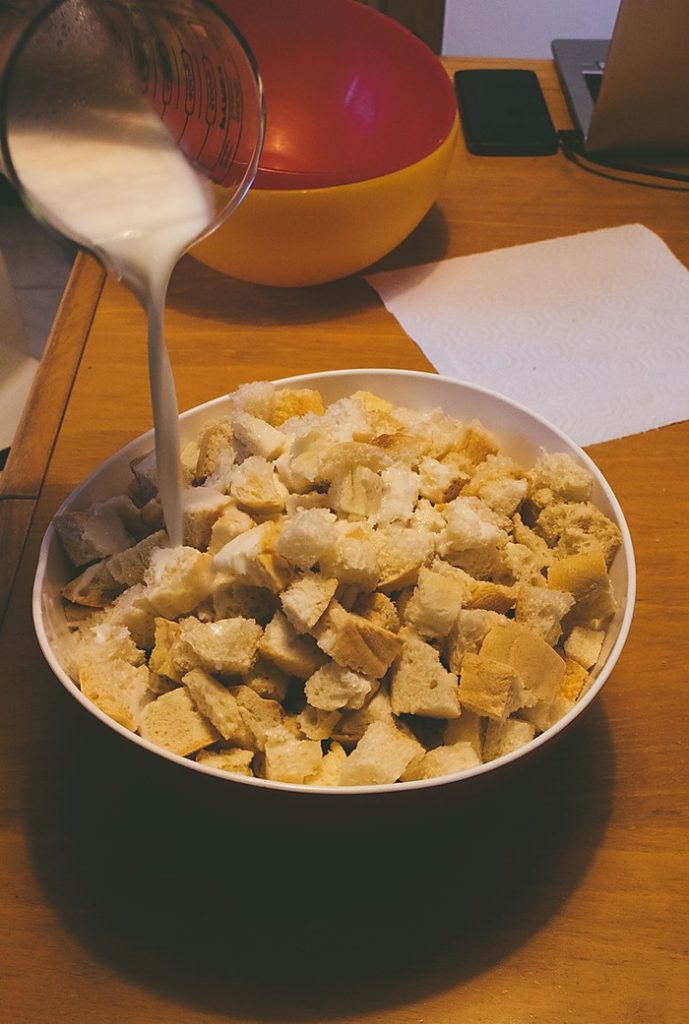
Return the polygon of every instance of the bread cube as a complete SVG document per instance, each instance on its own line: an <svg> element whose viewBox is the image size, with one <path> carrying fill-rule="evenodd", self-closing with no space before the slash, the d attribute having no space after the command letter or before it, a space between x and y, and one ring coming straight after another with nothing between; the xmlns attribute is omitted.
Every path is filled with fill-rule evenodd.
<svg viewBox="0 0 689 1024"><path fill-rule="evenodd" d="M153 694L149 687L149 670L145 665L135 666L119 657L102 662L90 662L84 665L79 672L79 685L85 696L107 715L129 730L135 731L138 725L145 707L153 698Z"/></svg>
<svg viewBox="0 0 689 1024"><path fill-rule="evenodd" d="M518 674L525 690L522 705L530 705L542 700L551 701L557 694L564 675L564 661L550 645L524 625L501 617L492 625L481 646L481 656L511 666Z"/></svg>
<svg viewBox="0 0 689 1024"><path fill-rule="evenodd" d="M617 606L607 569L604 554L599 545L587 551L565 557L555 562L548 570L548 586L554 589L569 592L574 596L575 604L567 618L568 625L578 624L589 627L595 622L607 620L616 611Z"/></svg>
<svg viewBox="0 0 689 1024"><path fill-rule="evenodd" d="M576 625L569 634L564 643L564 649L567 657L577 662L586 669L592 668L597 662L601 652L605 634L604 630L596 630Z"/></svg>
<svg viewBox="0 0 689 1024"><path fill-rule="evenodd" d="M396 782L415 758L421 758L425 752L423 746L409 733L403 731L393 723L378 721L371 724L341 767L338 783L342 786L382 785Z"/></svg>
<svg viewBox="0 0 689 1024"><path fill-rule="evenodd" d="M489 761L508 754L522 747L534 738L536 730L532 723L514 718L509 718L504 721L489 720L486 730L483 752L485 760Z"/></svg>
<svg viewBox="0 0 689 1024"><path fill-rule="evenodd" d="M304 633L313 628L327 608L337 589L338 581L333 578L329 578L317 573L306 573L295 580L279 595L283 611L297 632Z"/></svg>
<svg viewBox="0 0 689 1024"><path fill-rule="evenodd" d="M390 693L392 709L395 714L415 714L433 718L458 718L461 712L459 701L457 676L445 669L441 663L438 651L407 627L401 629L400 636L404 642L401 653L393 668L390 683Z"/></svg>
<svg viewBox="0 0 689 1024"><path fill-rule="evenodd" d="M262 635L262 629L254 620L240 617L203 622L194 617L182 619L179 638L189 647L196 657L199 665L207 671L224 675L242 675L249 672L255 660Z"/></svg>
<svg viewBox="0 0 689 1024"><path fill-rule="evenodd" d="M315 708L326 712L346 709L359 710L377 687L377 682L331 661L325 664L306 680L304 691L309 705Z"/></svg>
<svg viewBox="0 0 689 1024"><path fill-rule="evenodd" d="M268 731L265 738L265 749L263 761L263 776L269 780L295 784L305 784L317 773L323 759L320 741L298 738L284 725Z"/></svg>
<svg viewBox="0 0 689 1024"><path fill-rule="evenodd" d="M186 687L179 687L158 697L143 709L139 729L139 733L143 738L156 745L161 746L181 756L187 756L214 743L221 738L219 733L203 714L199 712Z"/></svg>
<svg viewBox="0 0 689 1024"><path fill-rule="evenodd" d="M381 679L401 650L402 642L398 635L344 609L337 601L333 600L313 631L319 648L339 665L373 679Z"/></svg>
<svg viewBox="0 0 689 1024"><path fill-rule="evenodd" d="M252 764L255 754L255 750L247 750L237 747L229 747L216 750L200 750L195 757L196 762L205 766L229 773L249 777L253 777Z"/></svg>
<svg viewBox="0 0 689 1024"><path fill-rule="evenodd" d="M146 588L141 600L157 614L169 619L173 619L190 612L210 594L212 585L211 556L188 547L158 548L151 552L149 564L144 577Z"/></svg>
<svg viewBox="0 0 689 1024"><path fill-rule="evenodd" d="M234 693L203 669L193 669L183 677L182 681L198 711L212 724L223 739L246 749L257 749L253 732L246 722L245 717Z"/></svg>
<svg viewBox="0 0 689 1024"><path fill-rule="evenodd" d="M521 678L513 666L496 660L483 654L466 653L463 660L459 684L459 699L462 705L475 713L501 722L522 706L522 694L523 690Z"/></svg>
<svg viewBox="0 0 689 1024"><path fill-rule="evenodd" d="M259 651L263 656L289 675L293 675L305 680L315 672L323 663L325 659L310 636L298 635L282 611L278 610L266 627L259 644Z"/></svg>

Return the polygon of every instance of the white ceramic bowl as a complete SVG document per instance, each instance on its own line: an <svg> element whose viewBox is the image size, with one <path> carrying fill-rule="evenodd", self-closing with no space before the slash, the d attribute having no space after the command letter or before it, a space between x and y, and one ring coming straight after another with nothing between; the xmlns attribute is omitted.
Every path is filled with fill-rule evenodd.
<svg viewBox="0 0 689 1024"><path fill-rule="evenodd" d="M199 774L216 776L234 785L316 794L365 794L385 792L401 795L412 790L441 787L498 771L550 741L576 719L597 697L620 655L631 624L635 594L635 561L629 531L615 494L591 459L560 431L529 410L489 390L438 375L400 370L375 369L326 372L283 379L276 384L318 388L328 403L360 389L372 391L396 404L423 410L438 407L462 420L477 418L500 438L503 451L529 466L542 450L567 452L587 468L594 478L592 501L620 527L623 542L610 571L619 609L607 630L605 643L589 689L571 710L551 728L515 752L466 771L422 781L378 786L319 788L230 775L179 756L146 741L109 718L84 696L70 675L70 640L59 591L69 577L69 566L54 528L48 527L40 552L33 592L33 617L38 640L52 671L68 692L97 718L131 742ZM131 442L96 469L66 500L59 511L82 508L94 502L124 491L131 480L130 460L150 450L153 442L151 431ZM222 397L185 412L181 417L183 442L195 436L204 422L225 412L228 398Z"/></svg>

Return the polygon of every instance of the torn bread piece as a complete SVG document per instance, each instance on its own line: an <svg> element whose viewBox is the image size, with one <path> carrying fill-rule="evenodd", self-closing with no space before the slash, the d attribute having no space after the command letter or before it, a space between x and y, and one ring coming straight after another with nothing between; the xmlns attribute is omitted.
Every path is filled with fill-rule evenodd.
<svg viewBox="0 0 689 1024"><path fill-rule="evenodd" d="M203 622L192 616L181 620L179 639L191 649L199 665L207 671L227 676L236 675L243 675L249 672L255 662L263 630L254 620L240 617Z"/></svg>
<svg viewBox="0 0 689 1024"><path fill-rule="evenodd" d="M399 635L403 642L402 651L393 668L390 683L390 693L392 709L395 714L412 714L435 718L457 719L461 712L457 676L445 669L441 663L439 652L408 627L403 627Z"/></svg>
<svg viewBox="0 0 689 1024"><path fill-rule="evenodd" d="M255 754L255 750L246 750L239 747L225 747L217 749L202 749L195 755L195 761L204 766L232 774L236 774L248 777L253 777L252 764Z"/></svg>
<svg viewBox="0 0 689 1024"><path fill-rule="evenodd" d="M356 710L362 708L366 701L378 687L378 682L337 664L331 661L320 668L306 680L304 692L309 705L314 708L325 712L340 711L345 709Z"/></svg>
<svg viewBox="0 0 689 1024"><path fill-rule="evenodd" d="M344 609L334 598L314 629L313 634L320 649L339 665L373 679L381 679L401 651L402 641L398 635Z"/></svg>
<svg viewBox="0 0 689 1024"><path fill-rule="evenodd" d="M395 724L381 721L371 723L362 737L341 767L339 775L339 785L346 786L379 785L394 783L405 773L411 762L424 756L425 752L424 748L412 735Z"/></svg>
<svg viewBox="0 0 689 1024"><path fill-rule="evenodd" d="M144 708L141 717L139 732L142 738L156 745L161 746L181 756L188 756L220 740L220 734L202 713L198 711L186 687L179 687L158 697Z"/></svg>
<svg viewBox="0 0 689 1024"><path fill-rule="evenodd" d="M203 669L193 669L183 677L182 682L197 709L213 726L225 741L229 741L238 746L250 749L255 746L254 734L246 722L240 706L234 693Z"/></svg>
<svg viewBox="0 0 689 1024"><path fill-rule="evenodd" d="M337 579L327 577L317 573L305 573L292 582L279 596L283 611L292 625L298 633L306 633L314 627L326 610L338 587Z"/></svg>
<svg viewBox="0 0 689 1024"><path fill-rule="evenodd" d="M156 613L169 619L173 619L190 612L200 604L210 593L212 587L211 556L200 552L193 548L183 546L175 548L158 548L151 551L149 563L144 575L145 591L139 600Z"/></svg>

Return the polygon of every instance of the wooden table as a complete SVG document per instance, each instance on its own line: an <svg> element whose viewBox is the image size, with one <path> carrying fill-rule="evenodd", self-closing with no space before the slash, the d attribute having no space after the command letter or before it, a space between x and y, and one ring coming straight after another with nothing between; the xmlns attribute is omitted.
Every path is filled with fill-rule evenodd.
<svg viewBox="0 0 689 1024"><path fill-rule="evenodd" d="M674 1022L686 1019L689 1000L689 655L686 618L689 543L688 422L598 446L590 450L621 499L635 540L639 575L638 606L628 645L600 699L565 737L471 809L446 807L442 816L362 834L263 829L182 799L139 750L102 728L64 693L44 664L31 631L30 592L40 537L61 499L104 457L150 426L142 315L129 294L81 257L67 290L22 429L1 484L2 571L9 595L0 652L3 681L0 738L0 1020L20 1024L182 1024L221 1021L337 1021L395 1024L472 1024ZM183 409L250 380L323 369L372 365L427 369L428 363L360 277L312 289L270 290L223 278L186 257L175 274L169 300L168 339ZM688 196L611 181L585 173L561 158L491 159L468 157L461 143L439 202L413 236L380 265L391 267L637 221L659 233L689 266ZM536 63L558 127L567 125L566 111L550 63Z"/></svg>

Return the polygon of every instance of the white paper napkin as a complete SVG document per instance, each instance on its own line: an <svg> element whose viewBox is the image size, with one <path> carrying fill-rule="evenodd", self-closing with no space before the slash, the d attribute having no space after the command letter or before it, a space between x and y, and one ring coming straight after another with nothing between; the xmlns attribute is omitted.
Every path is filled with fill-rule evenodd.
<svg viewBox="0 0 689 1024"><path fill-rule="evenodd" d="M371 275L366 278L439 373L491 388L527 406L555 424L579 444L586 445L642 431L689 418L689 273L657 235L637 223Z"/></svg>

